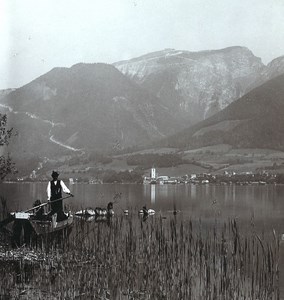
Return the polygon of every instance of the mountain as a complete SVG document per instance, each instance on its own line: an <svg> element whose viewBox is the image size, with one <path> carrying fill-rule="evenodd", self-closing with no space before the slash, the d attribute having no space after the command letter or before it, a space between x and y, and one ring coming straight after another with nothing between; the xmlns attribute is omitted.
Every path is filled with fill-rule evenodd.
<svg viewBox="0 0 284 300"><path fill-rule="evenodd" d="M4 98L6 96L10 93L16 89L9 88L11 89L4 89L0 90L0 99Z"/></svg>
<svg viewBox="0 0 284 300"><path fill-rule="evenodd" d="M149 142L175 132L181 127L168 111L159 103L159 99L141 87L117 70L114 66L105 64L78 64L68 68L56 68L47 73L28 84L10 93L2 99L0 105L8 110L10 123L18 131L18 135L11 144L12 152L18 155L33 154L43 157L75 152L92 151L111 152L113 148L122 149Z"/></svg>
<svg viewBox="0 0 284 300"><path fill-rule="evenodd" d="M265 68L260 58L255 57L251 51L244 47L231 47L226 49L207 51L193 52L168 49L152 53L126 61L117 62L113 65L130 78L135 80L141 86L154 94L160 99L160 103L170 110L175 117L185 126L193 124L206 118L221 110L231 103L245 94L252 83L257 81L261 73Z"/></svg>
<svg viewBox="0 0 284 300"><path fill-rule="evenodd" d="M211 145L224 144L228 144L236 148L266 148L284 151L284 73L272 79L251 91L231 104L223 110L211 117L171 137L164 141L167 146L174 146L186 149L193 148L197 148Z"/></svg>
<svg viewBox="0 0 284 300"><path fill-rule="evenodd" d="M268 64L263 73L262 76L263 77L267 79L271 79L275 77L284 73L284 55L273 60Z"/></svg>
<svg viewBox="0 0 284 300"><path fill-rule="evenodd" d="M193 52L168 49L152 53L127 61L118 62L112 65L102 64L77 64L69 68L56 68L18 89L0 92L0 109L7 112L10 125L17 130L17 136L13 138L9 146L12 155L25 164L29 164L34 157L38 157L38 162L52 159L64 161L74 155L94 152L109 153L125 151L153 144L162 139L161 144L184 148L221 143L228 143L237 147L254 145L261 148L269 146L282 150L281 131L276 125L282 123L278 98L283 87L270 87L278 82L276 76L284 71L284 57L279 57L266 66L245 47L231 47L219 50ZM244 100L248 95L253 101ZM269 119L264 116L269 111ZM252 115L258 112L263 116ZM271 111L276 104L276 111ZM272 78L272 82L264 83Z"/></svg>
<svg viewBox="0 0 284 300"><path fill-rule="evenodd" d="M259 86L269 80L282 74L284 74L284 56L283 56L276 58L269 63L262 71L259 75L255 82L252 82L249 88L249 90L250 90L258 86Z"/></svg>

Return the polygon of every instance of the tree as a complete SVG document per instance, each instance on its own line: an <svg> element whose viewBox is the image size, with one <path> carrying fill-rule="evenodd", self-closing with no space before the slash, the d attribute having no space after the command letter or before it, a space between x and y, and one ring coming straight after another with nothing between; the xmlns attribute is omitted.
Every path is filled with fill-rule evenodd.
<svg viewBox="0 0 284 300"><path fill-rule="evenodd" d="M11 137L13 133L13 128L8 129L7 126L7 115L5 114L1 114L0 112L0 181L4 179L7 175L11 173L15 173L16 171L14 164L11 159L9 153L5 153Z"/></svg>

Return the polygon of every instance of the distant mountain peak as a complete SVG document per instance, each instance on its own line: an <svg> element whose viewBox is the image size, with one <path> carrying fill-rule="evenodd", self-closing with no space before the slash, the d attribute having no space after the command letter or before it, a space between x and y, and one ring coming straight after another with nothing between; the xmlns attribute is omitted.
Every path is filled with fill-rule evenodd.
<svg viewBox="0 0 284 300"><path fill-rule="evenodd" d="M249 85L256 80L264 66L259 58L255 56L248 48L239 46L234 46L222 49L193 52L183 50L167 49L150 53L127 61L118 62L113 65L124 74L134 80L144 88L149 90L159 98L164 106L169 108L181 120L193 123L202 120L227 106L230 103L245 94Z"/></svg>
<svg viewBox="0 0 284 300"><path fill-rule="evenodd" d="M82 63L77 63L71 66L70 69L74 69L89 68L113 68L113 65L112 64L102 63L86 63L80 62Z"/></svg>
<svg viewBox="0 0 284 300"><path fill-rule="evenodd" d="M68 68L56 68L2 98L2 106L10 111L11 121L19 133L18 138L11 146L11 152L20 156L24 154L17 149L25 149L25 153L36 155L44 155L49 157L72 151L92 151L111 152L113 145L119 142L121 149L143 144L165 136L170 132L175 132L183 127L179 123L159 102L157 98L124 75L112 65L100 63L90 64L80 63Z"/></svg>
<svg viewBox="0 0 284 300"><path fill-rule="evenodd" d="M118 143L120 150L135 146L142 146L186 128L175 140L174 147L202 144L219 142L239 146L250 145L282 147L284 137L281 131L284 126L281 121L284 115L282 101L284 84L281 76L254 91L252 85L258 86L284 71L284 56L276 59L266 66L247 47L233 46L222 49L193 52L168 48L115 64L95 63L79 63L67 68L55 68L24 86L15 90L0 93L0 105L9 114L9 118L19 133L11 147L11 153L19 156L36 155L58 158L76 151L100 151L106 153L111 152ZM195 123L197 127L190 127Z"/></svg>
<svg viewBox="0 0 284 300"><path fill-rule="evenodd" d="M220 54L227 54L235 52L242 52L255 57L252 51L247 48L248 47L238 46L230 46L232 47L228 47L220 49L207 50L195 51L181 50L177 50L173 48L166 48L162 50L152 52L127 60L120 61L113 63L113 65L118 66L127 63L133 63L135 62L161 58L166 57L177 55L182 55L184 54L187 58L191 57L193 58L211 55Z"/></svg>
<svg viewBox="0 0 284 300"><path fill-rule="evenodd" d="M267 65L267 69L268 69L270 74L273 73L274 73L275 76L277 76L283 73L284 73L284 55L279 57L273 60Z"/></svg>

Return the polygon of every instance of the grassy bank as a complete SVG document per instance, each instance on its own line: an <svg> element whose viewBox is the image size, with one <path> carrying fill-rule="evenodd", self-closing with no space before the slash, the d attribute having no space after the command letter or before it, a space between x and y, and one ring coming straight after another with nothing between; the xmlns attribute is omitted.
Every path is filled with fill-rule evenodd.
<svg viewBox="0 0 284 300"><path fill-rule="evenodd" d="M220 224L216 222L212 227L203 226L202 222L195 222L188 220L177 220L173 217L165 219L158 217L148 218L145 222L136 216L117 216L108 223L96 223L77 220L68 242L60 246L53 244L32 250L22 249L14 250L25 254L17 257L3 248L0 264L0 298L15 299L231 299L279 299L278 275L279 243L275 234L260 236L253 232L239 233L239 227L234 220Z"/></svg>

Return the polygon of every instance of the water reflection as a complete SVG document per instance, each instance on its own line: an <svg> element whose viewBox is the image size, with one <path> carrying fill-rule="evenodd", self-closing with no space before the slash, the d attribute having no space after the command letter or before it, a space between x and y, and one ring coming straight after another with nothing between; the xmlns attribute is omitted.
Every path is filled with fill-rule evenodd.
<svg viewBox="0 0 284 300"><path fill-rule="evenodd" d="M121 193L121 198L114 207L116 214L121 214L125 208L136 213L143 205L165 213L176 209L181 211L184 217L209 219L220 218L225 219L235 217L245 220L249 220L253 217L255 221L258 220L267 224L274 223L283 224L284 208L284 200L283 202L284 189L283 185L276 186L272 185L261 186L255 185L246 186L228 185L153 185L110 185L86 185L75 184L70 187L75 197L67 200L65 204L70 205L74 211L88 207L105 206L117 193ZM46 202L46 183L37 183L3 184L0 185L0 195L7 198L9 208L12 210L23 210L31 207L33 203L36 199L40 199L42 202Z"/></svg>
<svg viewBox="0 0 284 300"><path fill-rule="evenodd" d="M151 204L155 204L156 200L156 186L155 184L151 184L150 186L151 192Z"/></svg>
<svg viewBox="0 0 284 300"><path fill-rule="evenodd" d="M191 195L191 199L196 199L196 185L190 185Z"/></svg>

